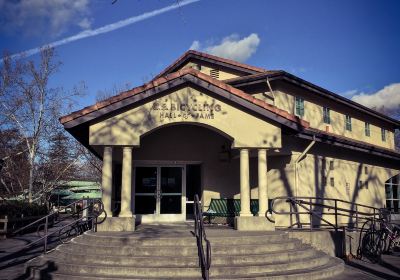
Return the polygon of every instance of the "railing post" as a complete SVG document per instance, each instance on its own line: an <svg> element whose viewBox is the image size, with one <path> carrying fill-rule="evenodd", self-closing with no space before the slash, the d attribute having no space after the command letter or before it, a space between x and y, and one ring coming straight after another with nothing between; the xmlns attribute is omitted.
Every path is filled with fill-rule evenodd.
<svg viewBox="0 0 400 280"><path fill-rule="evenodd" d="M290 227L293 227L293 217L292 216L293 212L292 214L293 210L292 203L291 202L289 203L290 207L290 215L289 213L290 217ZM296 226L299 227L299 225Z"/></svg>
<svg viewBox="0 0 400 280"><path fill-rule="evenodd" d="M309 203L309 208L310 224L310 232L313 228L312 213L311 208L312 202L312 198L310 198L309 201L310 205Z"/></svg>
<svg viewBox="0 0 400 280"><path fill-rule="evenodd" d="M46 216L45 223L45 232L44 247L44 252L46 255L47 249L48 233L48 216Z"/></svg>
<svg viewBox="0 0 400 280"><path fill-rule="evenodd" d="M337 204L337 200L335 200L335 231L339 230L338 229L338 217Z"/></svg>
<svg viewBox="0 0 400 280"><path fill-rule="evenodd" d="M355 208L356 212L356 231L358 228L358 207L357 203Z"/></svg>

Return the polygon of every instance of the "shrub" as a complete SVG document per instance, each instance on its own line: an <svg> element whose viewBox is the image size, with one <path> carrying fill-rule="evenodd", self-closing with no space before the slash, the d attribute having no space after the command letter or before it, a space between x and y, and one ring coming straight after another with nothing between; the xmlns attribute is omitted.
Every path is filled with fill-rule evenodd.
<svg viewBox="0 0 400 280"><path fill-rule="evenodd" d="M26 217L37 216L47 215L49 212L46 206L47 205L43 205L35 204L36 203L29 204L28 202L22 201L5 201L0 204L0 217L5 217L3 216L7 215L9 219L16 218Z"/></svg>

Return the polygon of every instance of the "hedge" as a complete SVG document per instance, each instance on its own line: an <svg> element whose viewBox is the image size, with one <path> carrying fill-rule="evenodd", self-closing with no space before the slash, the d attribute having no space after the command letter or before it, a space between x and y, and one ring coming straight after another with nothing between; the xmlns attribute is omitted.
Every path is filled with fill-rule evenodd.
<svg viewBox="0 0 400 280"><path fill-rule="evenodd" d="M47 205L41 205L33 203L29 204L28 202L22 201L4 201L0 203L0 217L5 217L3 216L7 215L9 219L16 218L36 216L40 216L47 215L49 212L46 206Z"/></svg>

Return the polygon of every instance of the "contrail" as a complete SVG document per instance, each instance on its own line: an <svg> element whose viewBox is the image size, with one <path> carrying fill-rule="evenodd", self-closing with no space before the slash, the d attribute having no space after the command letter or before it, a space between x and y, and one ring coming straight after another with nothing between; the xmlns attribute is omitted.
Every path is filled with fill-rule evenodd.
<svg viewBox="0 0 400 280"><path fill-rule="evenodd" d="M27 50L23 52L17 53L10 56L12 58L24 56L26 57L31 56L40 52L41 48L46 47L55 47L63 45L79 40L86 38L95 36L113 31L121 28L156 16L181 7L187 5L200 1L201 0L185 0L183 1L178 1L174 4L160 9L138 15L110 24L104 26L93 30L86 30L72 36L50 43L43 46ZM0 63L2 63L4 59L0 59Z"/></svg>

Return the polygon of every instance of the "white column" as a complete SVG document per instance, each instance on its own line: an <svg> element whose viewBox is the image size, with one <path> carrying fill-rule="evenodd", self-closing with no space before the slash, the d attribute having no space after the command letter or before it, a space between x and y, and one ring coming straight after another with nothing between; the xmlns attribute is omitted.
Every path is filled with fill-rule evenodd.
<svg viewBox="0 0 400 280"><path fill-rule="evenodd" d="M106 211L108 217L112 217L111 199L112 195L112 147L106 146L108 147L104 147L103 157L102 176L102 201L104 206L104 210Z"/></svg>
<svg viewBox="0 0 400 280"><path fill-rule="evenodd" d="M259 149L258 152L258 189L259 209L258 216L260 216L264 217L266 213L268 205L268 201L267 180L267 150L265 149Z"/></svg>
<svg viewBox="0 0 400 280"><path fill-rule="evenodd" d="M118 217L132 217L133 215L131 209L131 197L132 191L131 187L132 177L132 147L123 147L122 171L122 175L121 198L121 211Z"/></svg>
<svg viewBox="0 0 400 280"><path fill-rule="evenodd" d="M240 197L241 209L240 216L252 216L250 209L250 194L249 173L249 150L247 149L241 149L240 152Z"/></svg>

